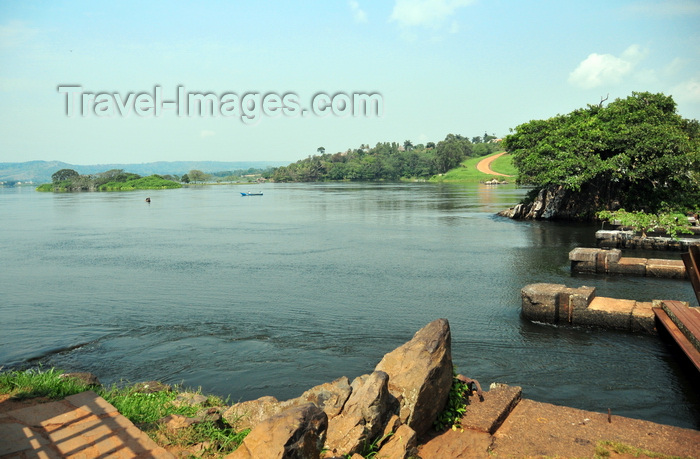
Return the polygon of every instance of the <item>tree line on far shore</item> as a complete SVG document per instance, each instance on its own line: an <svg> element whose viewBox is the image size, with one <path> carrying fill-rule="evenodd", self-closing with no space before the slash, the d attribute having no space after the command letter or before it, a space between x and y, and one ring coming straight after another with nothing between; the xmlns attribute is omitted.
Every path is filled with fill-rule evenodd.
<svg viewBox="0 0 700 459"><path fill-rule="evenodd" d="M142 189L162 189L181 188L180 183L156 174L145 177L119 169L115 169L92 175L82 175L72 169L62 169L52 174L52 183L43 184L37 187L37 191L118 191Z"/></svg>
<svg viewBox="0 0 700 459"><path fill-rule="evenodd" d="M189 171L181 176L168 174L163 175L153 174L144 178L137 173L126 172L122 169L113 169L95 174L80 174L73 169L62 169L52 174L52 182L40 185L36 191L113 191L141 189L159 189L180 188L182 183L193 184L208 182L230 182L253 181L270 169L249 168L239 170L208 173L195 169Z"/></svg>
<svg viewBox="0 0 700 459"><path fill-rule="evenodd" d="M277 182L303 182L337 180L371 181L380 180L398 180L404 178L427 178L447 171L459 165L464 159L475 156L483 156L501 150L500 141L495 135L476 136L471 139L460 135L448 134L445 139L437 143L431 142L415 145L408 139L402 144L395 142L380 142L373 147L363 144L357 148L335 153L326 153L323 147L318 148L318 155L313 155L291 164L273 169L267 176Z"/></svg>

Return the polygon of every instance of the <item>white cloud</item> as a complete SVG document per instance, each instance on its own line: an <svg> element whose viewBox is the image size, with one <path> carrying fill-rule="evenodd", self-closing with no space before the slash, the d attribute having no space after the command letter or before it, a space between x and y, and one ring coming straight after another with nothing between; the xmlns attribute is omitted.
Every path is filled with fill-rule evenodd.
<svg viewBox="0 0 700 459"><path fill-rule="evenodd" d="M671 93L676 101L679 102L700 103L700 76L696 76L685 81L675 86L671 89Z"/></svg>
<svg viewBox="0 0 700 459"><path fill-rule="evenodd" d="M367 23L367 16L364 10L361 9L358 2L353 0L349 0L349 4L353 14L354 20L359 23Z"/></svg>
<svg viewBox="0 0 700 459"><path fill-rule="evenodd" d="M5 48L14 47L22 44L32 39L37 34L37 30L26 26L24 22L18 21L11 21L4 25L0 25L0 47Z"/></svg>
<svg viewBox="0 0 700 459"><path fill-rule="evenodd" d="M426 27L437 28L442 25L446 18L452 15L457 9L471 4L475 0L396 0L390 19L399 23L400 25L409 27L414 26L422 26Z"/></svg>
<svg viewBox="0 0 700 459"><path fill-rule="evenodd" d="M207 130L202 130L200 133L200 137L205 138L210 137L215 135L215 131Z"/></svg>
<svg viewBox="0 0 700 459"><path fill-rule="evenodd" d="M683 70L691 60L682 58L676 57L669 64L664 67L663 71L666 76L672 76L677 74Z"/></svg>
<svg viewBox="0 0 700 459"><path fill-rule="evenodd" d="M634 13L639 13L656 16L662 15L667 16L681 16L696 15L700 14L700 3L696 0L662 0L660 1L645 1L634 3L627 7L627 10Z"/></svg>
<svg viewBox="0 0 700 459"><path fill-rule="evenodd" d="M646 50L637 45L632 45L624 51L619 58L610 54L602 54L592 53L583 61L578 66L574 71L570 73L568 80L570 84L586 89L589 89L606 85L615 85L621 83L625 77L629 75L638 63L645 58L647 54Z"/></svg>

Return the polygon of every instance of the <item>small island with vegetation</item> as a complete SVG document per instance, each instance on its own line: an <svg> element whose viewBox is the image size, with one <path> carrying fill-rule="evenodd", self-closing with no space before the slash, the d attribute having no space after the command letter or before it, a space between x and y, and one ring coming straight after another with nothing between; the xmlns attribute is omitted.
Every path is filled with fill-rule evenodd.
<svg viewBox="0 0 700 459"><path fill-rule="evenodd" d="M61 169L52 175L52 183L43 184L36 188L37 191L50 192L93 191L125 191L181 188L181 184L156 174L145 177L119 169L114 169L93 175L81 175L73 169Z"/></svg>

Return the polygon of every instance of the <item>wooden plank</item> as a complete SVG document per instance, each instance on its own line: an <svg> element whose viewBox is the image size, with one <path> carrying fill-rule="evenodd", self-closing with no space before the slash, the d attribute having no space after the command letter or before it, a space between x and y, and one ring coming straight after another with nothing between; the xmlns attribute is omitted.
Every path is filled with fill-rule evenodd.
<svg viewBox="0 0 700 459"><path fill-rule="evenodd" d="M699 303L700 305L700 249L696 246L690 246L688 252L681 255L683 261L689 278Z"/></svg>
<svg viewBox="0 0 700 459"><path fill-rule="evenodd" d="M669 317L681 331L695 348L700 352L700 314L696 309L687 307L683 302L678 301L664 300L662 303L662 307Z"/></svg>
<svg viewBox="0 0 700 459"><path fill-rule="evenodd" d="M695 366L698 371L700 371L700 352L692 345L681 331L662 308L652 308L657 318L661 324L663 324L673 338L678 344L681 349Z"/></svg>

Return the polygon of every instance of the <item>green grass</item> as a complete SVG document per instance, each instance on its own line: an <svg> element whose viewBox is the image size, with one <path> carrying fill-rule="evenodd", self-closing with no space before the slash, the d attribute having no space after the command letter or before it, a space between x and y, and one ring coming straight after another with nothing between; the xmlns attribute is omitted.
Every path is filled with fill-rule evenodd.
<svg viewBox="0 0 700 459"><path fill-rule="evenodd" d="M46 371L35 370L17 371L0 372L0 394L10 394L14 399L21 400L40 397L45 397L53 400L60 399L88 390L91 387L74 379L61 377L62 372L54 369Z"/></svg>
<svg viewBox="0 0 700 459"><path fill-rule="evenodd" d="M517 175L518 171L513 164L513 157L509 153L498 158L491 163L491 169L495 172L515 177Z"/></svg>
<svg viewBox="0 0 700 459"><path fill-rule="evenodd" d="M456 370L453 368L453 379L447 402L445 407L434 422L434 426L436 430L441 431L450 428L454 430L461 429L461 421L466 409L468 402L469 389L466 383L462 382L457 376Z"/></svg>
<svg viewBox="0 0 700 459"><path fill-rule="evenodd" d="M109 182L100 186L99 191L127 191L136 190L159 189L167 189L180 188L182 185L176 182L164 179L157 175L152 175L150 176L124 182Z"/></svg>
<svg viewBox="0 0 700 459"><path fill-rule="evenodd" d="M49 183L39 185L36 189L36 191L43 192L50 192L54 191L54 187L53 184Z"/></svg>
<svg viewBox="0 0 700 459"><path fill-rule="evenodd" d="M199 408L188 405L176 406L173 402L176 398L178 393L174 391L165 391L149 393L139 392L132 387L119 388L113 385L110 389L99 391L101 396L116 408L119 412L130 420L135 424L142 425L155 422L163 417L173 414L177 414L185 416L194 416L197 412Z"/></svg>
<svg viewBox="0 0 700 459"><path fill-rule="evenodd" d="M193 424L187 428L171 430L157 421L166 416L174 414L193 417L204 408L214 406L224 406L226 402L217 397L210 396L202 405L192 405L175 401L182 388L176 386L175 390L146 393L139 391L138 385L121 387L114 385L108 388L91 386L75 379L62 377L63 371L52 369L44 371L33 369L29 370L0 372L0 394L7 395L19 400L41 397L57 400L88 390L93 390L112 405L124 416L140 428L161 446L172 445L185 448L198 444L205 445L198 452L199 457L222 457L235 450L249 432L249 429L237 432L222 420L217 422L209 421Z"/></svg>
<svg viewBox="0 0 700 459"><path fill-rule="evenodd" d="M472 183L483 182L495 178L506 179L513 184L514 178L506 178L480 172L476 169L476 165L483 159L501 153L498 152L491 155L480 157L470 158L462 162L460 166L452 169L441 175L434 176L430 178L429 182L449 182ZM492 170L510 175L517 173L512 163L512 159L509 154L504 156L496 160L492 164Z"/></svg>

